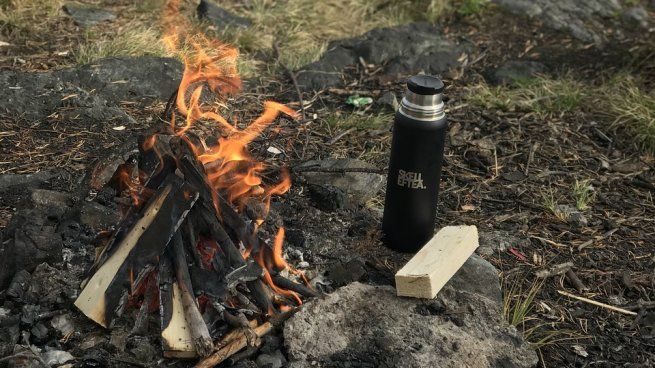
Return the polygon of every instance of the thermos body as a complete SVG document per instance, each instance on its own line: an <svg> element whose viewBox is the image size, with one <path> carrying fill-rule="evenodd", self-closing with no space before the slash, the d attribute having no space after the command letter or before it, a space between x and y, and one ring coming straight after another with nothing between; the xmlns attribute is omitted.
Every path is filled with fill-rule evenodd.
<svg viewBox="0 0 655 368"><path fill-rule="evenodd" d="M425 114L409 112L402 107L396 113L394 123L382 227L384 243L392 249L402 252L416 252L433 236L435 223L444 147L447 124L440 93L443 88L441 81L434 78L440 85L439 94L437 99L428 97L430 104L440 104L440 113ZM411 87L408 82L408 94L412 94ZM403 103L410 104L405 97ZM422 90L418 91L429 92L432 90Z"/></svg>

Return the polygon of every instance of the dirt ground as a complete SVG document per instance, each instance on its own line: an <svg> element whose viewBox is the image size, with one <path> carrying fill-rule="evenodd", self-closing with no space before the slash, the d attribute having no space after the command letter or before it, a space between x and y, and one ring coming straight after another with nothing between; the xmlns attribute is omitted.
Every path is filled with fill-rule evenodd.
<svg viewBox="0 0 655 368"><path fill-rule="evenodd" d="M507 60L525 58L539 61L547 66L553 79L571 75L599 84L615 75L636 74L651 90L655 83L655 58L645 50L649 41L638 37L599 48L572 39L565 34L544 29L540 23L511 17L496 9L482 15L448 17L442 27L449 38L468 41L474 48L463 65L444 76L447 113L450 124L438 214L439 227L452 224L475 224L484 232L514 235L506 249L485 257L501 271L509 320L516 311L522 318L513 321L537 350L543 367L573 366L578 367L653 366L655 357L655 158L632 144L629 135L613 126L604 113L604 103L582 106L571 111L540 113L523 109L512 111L481 106L470 99L476 88L498 66ZM295 166L309 159L332 157L358 158L385 169L389 152L391 113L377 106L355 109L344 102L349 92L326 90L315 94L303 93L305 121L284 123L276 133L268 132L252 146L253 153L263 155L271 142L285 149L286 157L271 164ZM58 167L72 176L91 169L105 154L122 143L108 126L91 131L81 121L26 125L13 116L1 116L0 121L0 173L26 173ZM75 64L72 55L65 52L84 32L70 22L53 25L38 34L38 40L26 40L19 32L8 34L12 48L0 48L0 69L43 71ZM247 90L230 106L243 120L256 114L264 99L272 98L298 109L298 96L289 77L283 72L249 80ZM359 65L348 71L346 91L368 91L373 97L386 90L402 93L404 76L381 78L371 69ZM164 101L144 109L134 108L126 101L126 109L143 127L135 128L134 134L160 123ZM353 113L382 116L382 123L374 127L346 127L332 124L334 116L348 116ZM569 261L581 284L575 285L564 275L537 278L536 272ZM375 223L354 240L363 255L379 245ZM0 209L0 227L4 227L22 198L5 194ZM573 299L562 292L620 307L638 315L624 314ZM360 211L379 211L384 196L382 191L362 209L339 214L351 219ZM293 223L297 227L321 228L310 215ZM379 264L396 270L404 263L402 259L379 259ZM282 201L301 195L295 188Z"/></svg>

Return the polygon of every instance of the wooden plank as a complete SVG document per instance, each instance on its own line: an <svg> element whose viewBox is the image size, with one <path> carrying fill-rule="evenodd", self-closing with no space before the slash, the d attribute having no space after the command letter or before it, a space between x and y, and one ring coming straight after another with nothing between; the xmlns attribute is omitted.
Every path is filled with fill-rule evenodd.
<svg viewBox="0 0 655 368"><path fill-rule="evenodd" d="M448 226L443 228L400 270L395 275L397 295L432 299L459 269L475 250L478 246L478 237L477 226Z"/></svg>
<svg viewBox="0 0 655 368"><path fill-rule="evenodd" d="M169 254L165 253L159 264L160 309L162 348L164 357L169 358L193 358L197 357L196 349L194 345L191 330L186 319L185 313L182 300L180 287L178 283L174 278L174 269Z"/></svg>
<svg viewBox="0 0 655 368"><path fill-rule="evenodd" d="M89 279L75 302L75 306L88 317L104 327L110 327L113 320L120 313L123 306L121 302L130 286L138 285L141 277L145 275L144 270L157 264L158 258L199 195L173 174L167 180L149 202L142 216L129 230L106 260Z"/></svg>
<svg viewBox="0 0 655 368"><path fill-rule="evenodd" d="M171 241L174 267L179 291L183 308L185 313L188 329L192 337L195 348L197 352L200 356L207 356L211 353L213 346L213 342L208 329L199 310L192 286L185 254L183 240L178 230Z"/></svg>

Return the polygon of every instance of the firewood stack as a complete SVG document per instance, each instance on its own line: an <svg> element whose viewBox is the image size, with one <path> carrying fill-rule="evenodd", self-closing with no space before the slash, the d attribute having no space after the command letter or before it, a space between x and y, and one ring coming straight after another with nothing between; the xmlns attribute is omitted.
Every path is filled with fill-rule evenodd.
<svg viewBox="0 0 655 368"><path fill-rule="evenodd" d="M256 228L262 219L244 218L225 198L225 194L214 190L203 167L186 138L158 136L155 149L141 150L138 160L140 174L149 173L139 188L129 188L133 201L95 261L75 305L88 317L103 327L110 328L129 306L139 306L133 331L142 330L148 314L159 306L162 345L165 357L188 358L209 356L207 364L216 364L250 344L256 343L256 337L271 330L271 316L277 320L287 311L299 304L301 297L316 296L312 288L283 276L284 262L274 261L282 254L257 236ZM137 162L127 162L120 166L109 184L120 190L126 184L119 179Z"/></svg>

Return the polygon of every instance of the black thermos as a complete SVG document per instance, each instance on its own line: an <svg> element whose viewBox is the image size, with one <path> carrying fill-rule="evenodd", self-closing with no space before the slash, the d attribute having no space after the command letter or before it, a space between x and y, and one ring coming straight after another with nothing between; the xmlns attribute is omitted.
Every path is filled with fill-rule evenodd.
<svg viewBox="0 0 655 368"><path fill-rule="evenodd" d="M440 182L445 136L447 129L447 124L442 100L443 82L438 78L426 75L417 75L408 79L405 95L395 116L382 227L383 233L383 242L391 249L402 252L416 252L434 235L438 194Z"/></svg>

